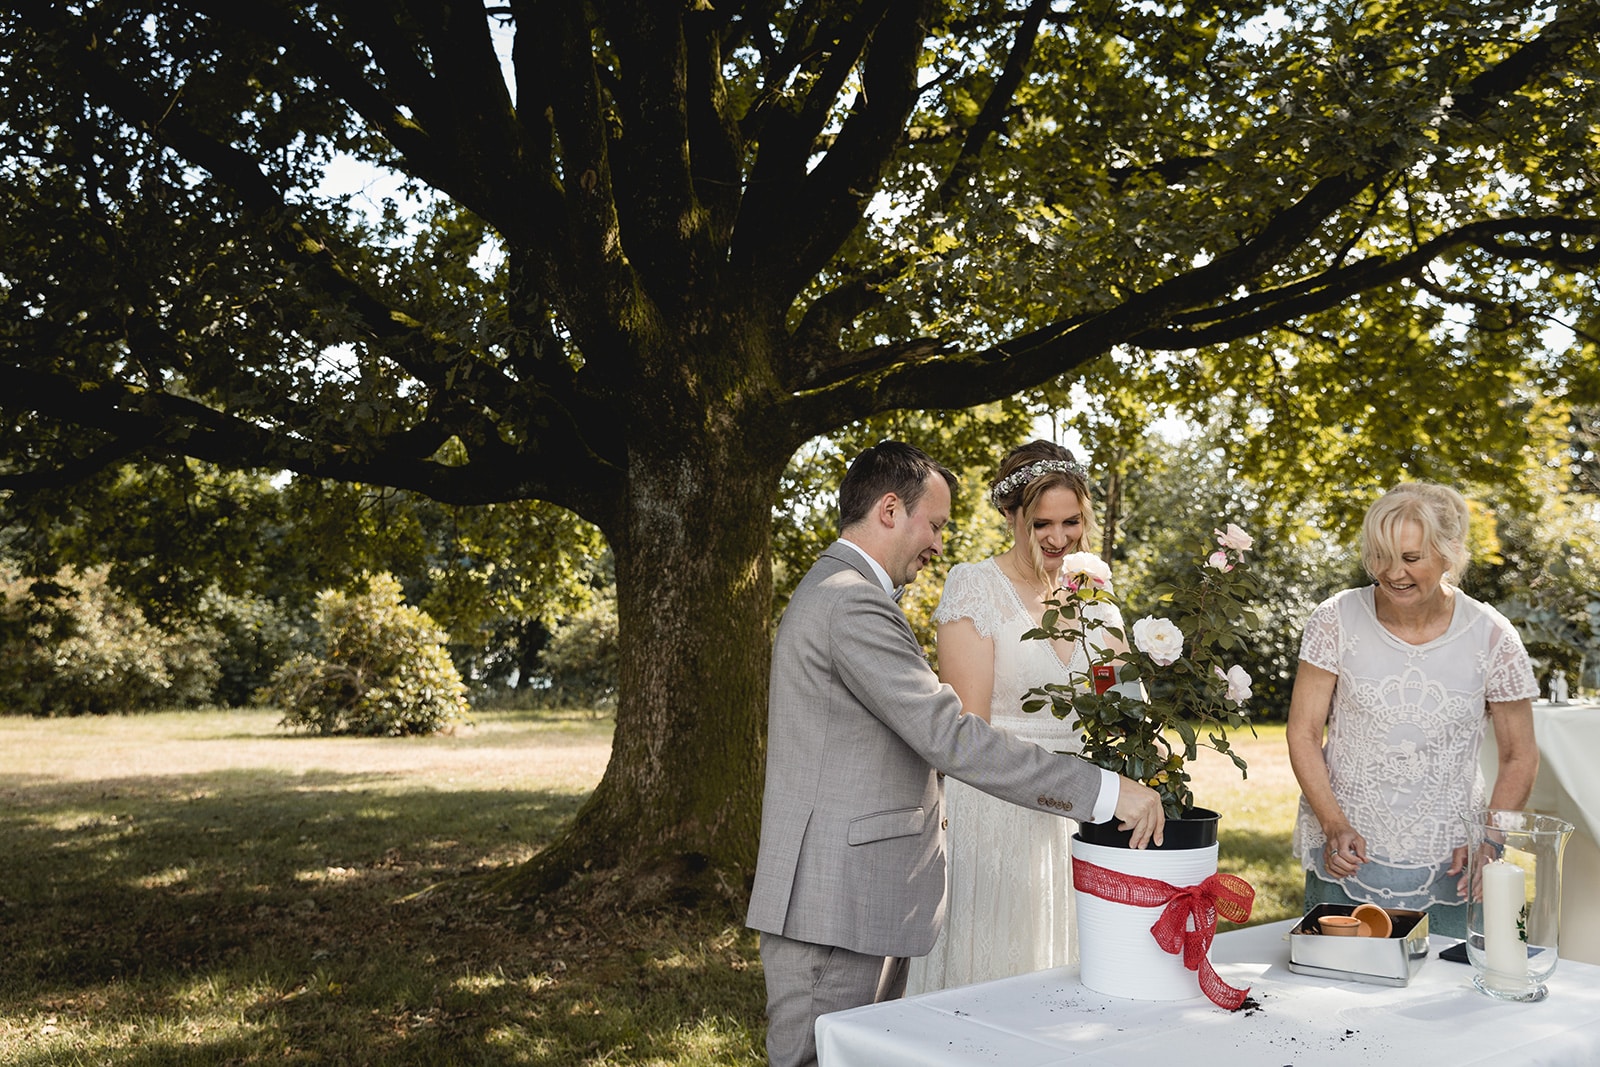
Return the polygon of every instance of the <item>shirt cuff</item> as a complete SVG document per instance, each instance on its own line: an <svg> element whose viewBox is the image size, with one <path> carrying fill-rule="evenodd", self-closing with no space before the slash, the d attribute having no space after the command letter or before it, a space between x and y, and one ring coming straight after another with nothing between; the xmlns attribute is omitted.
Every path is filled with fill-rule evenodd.
<svg viewBox="0 0 1600 1067"><path fill-rule="evenodd" d="M1120 791L1120 776L1114 772L1104 768L1097 768L1101 775L1101 782L1098 796L1093 808L1091 823L1104 823L1114 818Z"/></svg>

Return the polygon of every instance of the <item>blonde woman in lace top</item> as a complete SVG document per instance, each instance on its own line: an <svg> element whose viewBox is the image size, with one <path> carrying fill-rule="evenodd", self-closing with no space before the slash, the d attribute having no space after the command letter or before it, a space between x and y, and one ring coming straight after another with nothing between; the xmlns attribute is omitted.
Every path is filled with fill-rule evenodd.
<svg viewBox="0 0 1600 1067"><path fill-rule="evenodd" d="M1361 534L1362 562L1375 584L1342 592L1316 607L1304 630L1286 737L1292 766L1302 791L1293 844L1306 873L1305 905L1364 902L1429 912L1431 931L1465 938L1465 815L1485 807L1518 809L1527 802L1539 764L1531 716L1537 683L1519 635L1502 614L1462 593L1457 584L1467 563L1469 512L1462 495L1445 486L1413 481L1394 487L1367 510ZM1499 754L1498 773L1490 795L1479 767L1479 751L1486 726L1493 726Z"/></svg>

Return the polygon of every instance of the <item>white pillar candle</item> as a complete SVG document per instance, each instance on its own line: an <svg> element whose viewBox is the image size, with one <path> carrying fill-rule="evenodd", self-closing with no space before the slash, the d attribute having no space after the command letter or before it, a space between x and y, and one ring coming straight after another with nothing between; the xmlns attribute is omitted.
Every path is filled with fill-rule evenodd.
<svg viewBox="0 0 1600 1067"><path fill-rule="evenodd" d="M1502 988L1518 989L1525 984L1528 968L1526 948L1518 929L1518 924L1525 901L1525 876L1521 867L1497 859L1482 868L1482 889L1485 960L1488 972L1484 977L1489 984Z"/></svg>

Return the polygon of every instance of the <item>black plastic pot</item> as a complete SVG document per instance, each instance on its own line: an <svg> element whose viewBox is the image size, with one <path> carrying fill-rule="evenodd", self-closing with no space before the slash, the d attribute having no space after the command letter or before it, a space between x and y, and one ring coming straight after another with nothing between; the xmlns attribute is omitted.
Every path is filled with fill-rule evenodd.
<svg viewBox="0 0 1600 1067"><path fill-rule="evenodd" d="M1146 847L1165 851L1186 850L1209 847L1217 843L1220 816L1217 812L1201 808L1192 808L1184 817L1166 819L1163 835L1163 842L1159 847L1152 843ZM1132 832L1117 829L1117 819L1112 819L1102 823L1081 823L1077 836L1087 843L1110 847L1128 848Z"/></svg>

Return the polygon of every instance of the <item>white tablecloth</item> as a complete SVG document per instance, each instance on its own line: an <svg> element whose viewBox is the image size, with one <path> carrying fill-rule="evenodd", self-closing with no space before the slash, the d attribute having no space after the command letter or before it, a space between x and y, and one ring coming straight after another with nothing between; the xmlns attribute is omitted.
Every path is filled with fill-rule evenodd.
<svg viewBox="0 0 1600 1067"><path fill-rule="evenodd" d="M1593 702L1559 705L1540 702L1534 705L1534 724L1542 764L1527 808L1558 816L1575 824L1564 858L1560 956L1600 965L1600 769L1600 705ZM1491 791L1496 773L1497 748L1490 730L1482 750L1482 766Z"/></svg>
<svg viewBox="0 0 1600 1067"><path fill-rule="evenodd" d="M1060 968L823 1015L816 1023L821 1067L937 1067L967 1065L1110 1067L1180 1063L1188 1067L1365 1067L1460 1067L1464 1065L1590 1067L1600 1064L1600 966L1562 960L1549 980L1546 1000L1531 1004L1499 1002L1473 989L1470 966L1437 959L1437 950L1455 942L1435 937L1434 951L1405 988L1296 975L1288 970L1290 920L1219 935L1210 955L1223 979L1236 986L1249 985L1254 1006L1230 1014L1202 997L1176 1002L1147 1002L1114 998L1087 990L1077 981L1076 968Z"/></svg>

